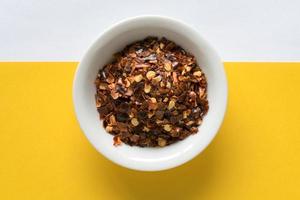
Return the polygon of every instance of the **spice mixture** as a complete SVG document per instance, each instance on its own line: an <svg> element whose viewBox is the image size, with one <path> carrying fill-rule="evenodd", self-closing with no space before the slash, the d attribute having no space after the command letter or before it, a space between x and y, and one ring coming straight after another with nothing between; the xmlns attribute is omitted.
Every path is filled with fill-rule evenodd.
<svg viewBox="0 0 300 200"><path fill-rule="evenodd" d="M106 131L114 136L114 145L118 145L122 143L144 147L166 146L175 142L183 139L192 134L197 133L200 124L209 107L207 97L207 83L205 75L197 64L194 56L190 54L173 42L165 38L159 39L155 37L147 37L146 39L136 42L125 47L125 49L115 55L114 61L104 66L98 73L95 83L97 89L96 98L96 106Z"/></svg>

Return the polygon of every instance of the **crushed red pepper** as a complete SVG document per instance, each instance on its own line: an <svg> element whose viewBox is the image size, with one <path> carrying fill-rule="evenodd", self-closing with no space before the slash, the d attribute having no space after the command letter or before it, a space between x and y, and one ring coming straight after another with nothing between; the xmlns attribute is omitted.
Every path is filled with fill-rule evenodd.
<svg viewBox="0 0 300 200"><path fill-rule="evenodd" d="M97 91L96 96L96 106L106 131L114 136L114 145L120 145L122 142L132 146L150 147L163 146L169 145L198 132L198 126L202 123L202 119L209 109L207 97L207 83L205 75L198 65L196 61L195 57L173 42L164 38L148 37L143 40L136 42L125 47L122 51L117 53L113 62L109 63L99 70L95 83Z"/></svg>

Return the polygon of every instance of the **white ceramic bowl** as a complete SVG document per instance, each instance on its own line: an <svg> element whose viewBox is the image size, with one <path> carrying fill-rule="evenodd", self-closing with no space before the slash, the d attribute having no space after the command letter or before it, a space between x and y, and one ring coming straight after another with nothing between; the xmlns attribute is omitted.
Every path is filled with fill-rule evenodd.
<svg viewBox="0 0 300 200"><path fill-rule="evenodd" d="M73 99L77 118L82 129L88 139L96 149L108 159L122 166L136 170L149 171L155 171L169 169L180 165L192 159L205 149L215 136L222 122L225 113L227 101L227 83L223 65L220 58L208 42L202 38L196 30L184 23L170 18L159 16L141 16L128 19L114 25L105 31L93 44L88 50L79 65L76 72L73 88ZM209 110L203 121L198 133L169 146L162 148L150 148L132 147L125 144L117 147L113 146L113 137L105 131L99 119L99 115L95 105L95 88L94 83L98 70L107 63L111 61L113 54L123 49L126 45L138 40L143 39L148 36L163 36L181 46L196 57L198 63L206 74L208 85L208 90Z"/></svg>

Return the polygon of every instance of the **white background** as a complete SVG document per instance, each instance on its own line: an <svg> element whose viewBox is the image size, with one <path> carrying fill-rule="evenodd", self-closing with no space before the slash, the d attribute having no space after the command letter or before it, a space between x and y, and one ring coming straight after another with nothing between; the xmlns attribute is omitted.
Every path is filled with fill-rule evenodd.
<svg viewBox="0 0 300 200"><path fill-rule="evenodd" d="M300 61L300 0L210 0L186 0L182 1L170 0L110 0L106 1L101 0L0 0L0 61L78 61L88 47L99 35L104 29L116 22L128 17L147 14L164 15L180 19L192 25L214 46L225 61Z"/></svg>

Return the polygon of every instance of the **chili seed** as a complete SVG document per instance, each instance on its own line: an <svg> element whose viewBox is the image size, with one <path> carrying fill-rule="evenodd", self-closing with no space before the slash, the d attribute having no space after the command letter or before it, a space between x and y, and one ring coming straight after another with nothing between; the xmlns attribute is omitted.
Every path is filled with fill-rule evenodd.
<svg viewBox="0 0 300 200"><path fill-rule="evenodd" d="M143 77L140 73L138 76L137 74L134 78L134 79L136 82L140 82L143 78Z"/></svg>
<svg viewBox="0 0 300 200"><path fill-rule="evenodd" d="M133 126L138 126L139 124L139 120L138 122L137 118L133 118L132 117L131 122Z"/></svg>
<svg viewBox="0 0 300 200"><path fill-rule="evenodd" d="M165 139L161 138L158 138L158 144L161 148L162 147L166 146L166 142L167 143Z"/></svg>
<svg viewBox="0 0 300 200"><path fill-rule="evenodd" d="M150 80L155 77L156 73L153 71L149 71L148 73L147 71L146 77Z"/></svg>

